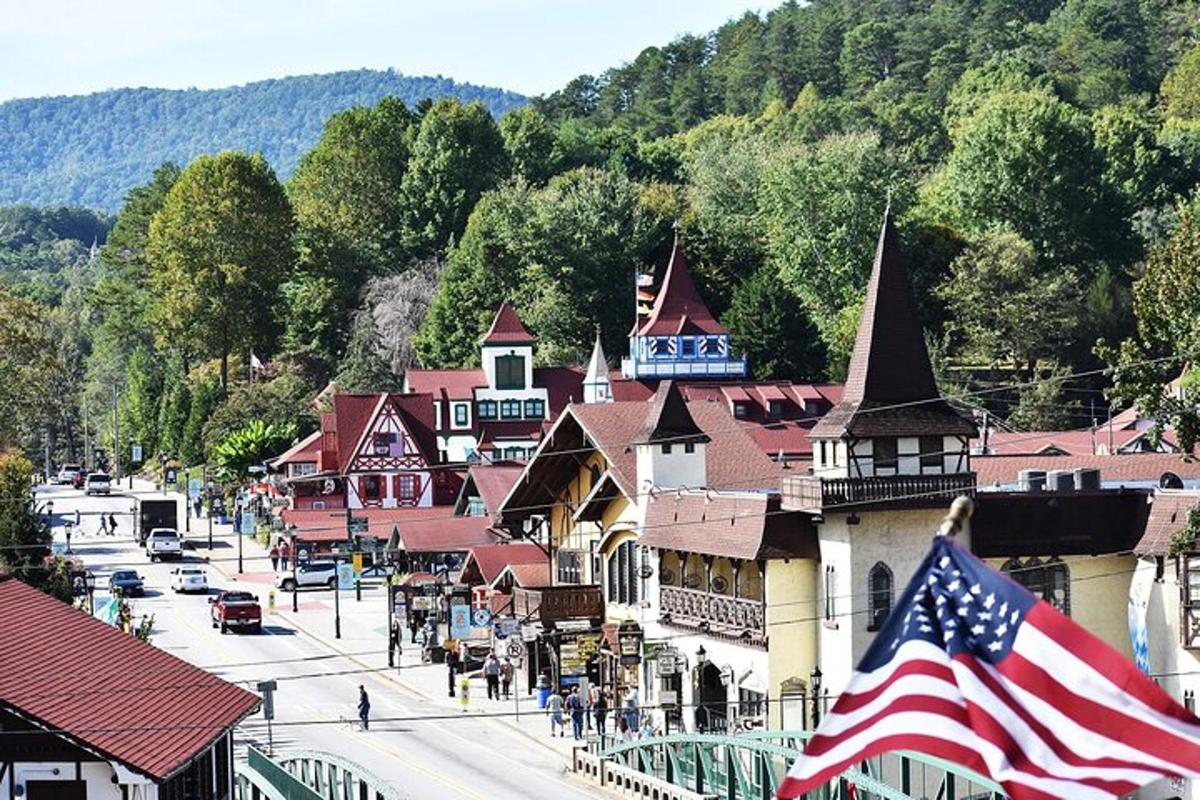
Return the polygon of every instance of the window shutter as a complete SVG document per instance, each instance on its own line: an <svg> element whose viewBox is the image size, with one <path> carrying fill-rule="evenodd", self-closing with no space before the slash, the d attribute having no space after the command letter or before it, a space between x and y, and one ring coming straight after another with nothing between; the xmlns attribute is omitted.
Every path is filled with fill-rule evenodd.
<svg viewBox="0 0 1200 800"><path fill-rule="evenodd" d="M367 476L359 476L358 481L358 490L360 501L365 503L367 500Z"/></svg>
<svg viewBox="0 0 1200 800"><path fill-rule="evenodd" d="M393 492L392 490L393 496L398 501L402 499L401 490L401 476L395 474L392 478Z"/></svg>

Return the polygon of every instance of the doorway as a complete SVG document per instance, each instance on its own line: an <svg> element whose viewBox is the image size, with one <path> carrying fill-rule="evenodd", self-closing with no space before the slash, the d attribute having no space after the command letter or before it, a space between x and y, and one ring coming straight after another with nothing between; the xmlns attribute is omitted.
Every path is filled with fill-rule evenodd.
<svg viewBox="0 0 1200 800"><path fill-rule="evenodd" d="M696 727L699 732L722 732L726 731L727 709L727 689L722 680L721 670L709 661L697 668L696 685L696 693L697 703L695 713Z"/></svg>

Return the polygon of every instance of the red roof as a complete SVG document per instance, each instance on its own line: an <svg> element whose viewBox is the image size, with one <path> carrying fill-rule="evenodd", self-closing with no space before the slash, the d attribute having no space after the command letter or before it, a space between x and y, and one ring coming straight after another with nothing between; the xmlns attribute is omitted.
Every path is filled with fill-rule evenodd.
<svg viewBox="0 0 1200 800"><path fill-rule="evenodd" d="M1186 480L1200 479L1200 461L1193 459L1184 460L1180 455L1171 453L1131 453L1116 455L1086 455L1082 456L1022 455L971 456L971 467L976 472L978 484L982 487L994 485L1016 483L1019 471L1024 469L1071 470L1078 468L1095 468L1100 470L1102 482L1157 482L1164 473L1171 472Z"/></svg>
<svg viewBox="0 0 1200 800"><path fill-rule="evenodd" d="M484 582L490 585L500 574L506 566L531 564L540 565L548 571L549 556L541 547L532 542L513 542L478 546L471 549L464 564L464 571L472 561L477 567Z"/></svg>
<svg viewBox="0 0 1200 800"><path fill-rule="evenodd" d="M471 369L451 369L437 370L411 369L406 372L406 388L413 393L429 393L440 399L463 400L473 400L475 388L487 387L486 375L480 367Z"/></svg>
<svg viewBox="0 0 1200 800"><path fill-rule="evenodd" d="M272 466L277 468L290 463L316 463L321 441L321 431L317 430L277 457L270 462Z"/></svg>
<svg viewBox="0 0 1200 800"><path fill-rule="evenodd" d="M403 549L408 552L458 552L498 542L500 537L491 527L491 519L487 517L437 517L437 511L447 509L427 509L427 519L413 520L399 525L400 537Z"/></svg>
<svg viewBox="0 0 1200 800"><path fill-rule="evenodd" d="M532 343L536 341L534 336L527 330L514 309L508 302L504 302L499 309L488 331L482 339L482 344L499 344Z"/></svg>
<svg viewBox="0 0 1200 800"><path fill-rule="evenodd" d="M15 580L0 578L0 643L0 704L48 729L158 781L166 779L258 707L259 697ZM78 672L95 664L85 678Z"/></svg>
<svg viewBox="0 0 1200 800"><path fill-rule="evenodd" d="M488 514L494 514L509 491L523 470L521 465L501 464L503 465L475 465L469 468L468 475Z"/></svg>
<svg viewBox="0 0 1200 800"><path fill-rule="evenodd" d="M449 506L385 509L351 509L352 516L367 519L367 531L365 535L384 541L390 538L394 526L398 529L403 549L414 552L452 552L465 551L477 546L494 543L500 537L489 529L492 520L488 517L453 517ZM286 509L282 514L284 526L297 525L297 540L324 543L348 540L346 510L307 510Z"/></svg>
<svg viewBox="0 0 1200 800"><path fill-rule="evenodd" d="M727 330L714 319L697 290L691 277L680 240L677 235L667 271L650 313L637 331L637 335L728 334Z"/></svg>
<svg viewBox="0 0 1200 800"><path fill-rule="evenodd" d="M781 421L760 425L746 425L745 430L768 456L775 457L781 452L788 458L811 458L813 451L813 445L809 435L813 423L809 421Z"/></svg>
<svg viewBox="0 0 1200 800"><path fill-rule="evenodd" d="M1187 526L1190 511L1200 505L1200 492L1180 490L1175 491L1158 490L1154 494L1144 533L1134 552L1140 555L1147 554L1165 556L1169 554L1172 536Z"/></svg>
<svg viewBox="0 0 1200 800"><path fill-rule="evenodd" d="M323 424L332 423L337 434L339 470L343 475L347 472L359 449L363 435L386 403L390 402L397 411L404 426L410 435L427 464L437 464L438 452L433 413L433 400L430 394L336 394L334 398L332 417L323 415Z"/></svg>
<svg viewBox="0 0 1200 800"><path fill-rule="evenodd" d="M479 439L480 444L484 445L509 441L538 441L542 438L544 422L536 420L511 420L482 423Z"/></svg>
<svg viewBox="0 0 1200 800"><path fill-rule="evenodd" d="M525 588L549 587L553 585L550 573L550 566L547 562L539 564L515 564L507 566L505 570L512 575L516 585Z"/></svg>
<svg viewBox="0 0 1200 800"><path fill-rule="evenodd" d="M570 402L581 402L583 398L582 388L585 372L577 367L542 367L533 369L533 387L543 387L547 390L549 419L553 420Z"/></svg>

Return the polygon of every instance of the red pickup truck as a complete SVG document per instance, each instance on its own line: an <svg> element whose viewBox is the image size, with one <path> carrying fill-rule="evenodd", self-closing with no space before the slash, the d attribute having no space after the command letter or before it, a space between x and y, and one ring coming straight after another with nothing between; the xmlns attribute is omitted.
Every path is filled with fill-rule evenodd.
<svg viewBox="0 0 1200 800"><path fill-rule="evenodd" d="M246 630L258 634L261 630L261 619L262 613L256 596L244 591L222 591L215 597L210 599L212 627L219 628L222 635L230 630Z"/></svg>

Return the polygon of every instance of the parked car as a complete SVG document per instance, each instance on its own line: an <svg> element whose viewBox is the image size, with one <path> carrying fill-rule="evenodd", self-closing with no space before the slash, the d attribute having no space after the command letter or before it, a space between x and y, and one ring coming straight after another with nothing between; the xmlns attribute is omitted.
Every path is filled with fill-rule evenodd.
<svg viewBox="0 0 1200 800"><path fill-rule="evenodd" d="M219 628L222 635L232 629L245 630L255 633L261 632L261 609L256 596L244 591L222 591L215 598L210 598L212 627Z"/></svg>
<svg viewBox="0 0 1200 800"><path fill-rule="evenodd" d="M106 495L110 494L111 486L110 478L106 473L98 472L90 473L86 478L85 491L86 495Z"/></svg>
<svg viewBox="0 0 1200 800"><path fill-rule="evenodd" d="M53 482L62 485L73 485L78 476L82 474L82 468L77 464L64 464L60 469L56 477Z"/></svg>
<svg viewBox="0 0 1200 800"><path fill-rule="evenodd" d="M145 544L145 552L151 561L172 559L177 560L182 559L182 541L177 531L170 528L156 528L150 531Z"/></svg>
<svg viewBox="0 0 1200 800"><path fill-rule="evenodd" d="M275 585L285 591L295 591L297 587L326 587L330 589L336 588L336 563L315 561L307 564L301 564L296 569L294 579L291 571L277 574L275 581Z"/></svg>
<svg viewBox="0 0 1200 800"><path fill-rule="evenodd" d="M205 572L197 567L180 566L171 570L171 588L177 593L182 593L195 591L207 593L208 589L207 578Z"/></svg>
<svg viewBox="0 0 1200 800"><path fill-rule="evenodd" d="M109 579L109 590L111 595L134 596L144 596L145 592L143 581L136 570L119 570L112 573Z"/></svg>

